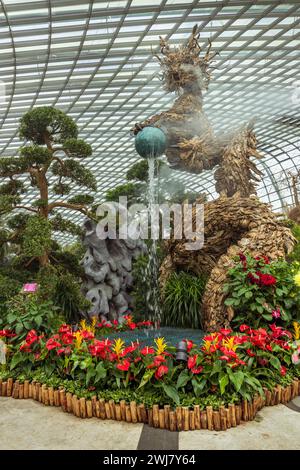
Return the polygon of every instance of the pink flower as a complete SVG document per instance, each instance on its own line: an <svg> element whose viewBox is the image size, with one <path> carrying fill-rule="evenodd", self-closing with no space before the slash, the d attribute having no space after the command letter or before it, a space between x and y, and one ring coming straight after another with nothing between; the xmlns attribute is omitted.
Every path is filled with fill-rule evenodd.
<svg viewBox="0 0 300 470"><path fill-rule="evenodd" d="M272 317L276 319L281 317L280 309L279 308L277 309L272 311Z"/></svg>

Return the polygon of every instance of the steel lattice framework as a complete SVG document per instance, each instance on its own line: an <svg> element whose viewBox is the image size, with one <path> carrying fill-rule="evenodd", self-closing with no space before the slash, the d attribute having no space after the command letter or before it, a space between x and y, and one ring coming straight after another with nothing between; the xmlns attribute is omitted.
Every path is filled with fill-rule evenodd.
<svg viewBox="0 0 300 470"><path fill-rule="evenodd" d="M287 176L290 171L295 172L300 165L299 132L300 81L299 72L300 54L299 23L300 2L225 0L221 1L145 0L98 1L94 0L0 0L0 79L6 88L6 99L1 101L0 118L0 155L16 155L20 143L17 132L19 118L33 106L56 106L70 115L78 124L81 136L93 146L93 155L85 164L97 174L100 201L108 190L125 181L126 170L138 159L129 130L134 123L168 108L174 97L162 91L158 65L151 53L158 51L158 35L166 36L174 44L184 41L196 22L201 26L201 38L205 44L209 38L213 43L213 49L219 51L211 85L205 97L205 109L215 128L222 130L237 127L254 118L261 149L266 157L257 164L264 174L259 190L259 196L279 211L293 202ZM194 175L183 172L175 172L189 188L207 192L210 197L215 197L213 176L210 172Z"/></svg>

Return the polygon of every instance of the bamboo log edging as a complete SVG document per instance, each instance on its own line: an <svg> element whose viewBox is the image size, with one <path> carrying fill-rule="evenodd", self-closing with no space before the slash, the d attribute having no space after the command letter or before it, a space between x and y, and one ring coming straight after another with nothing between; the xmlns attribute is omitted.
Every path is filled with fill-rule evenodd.
<svg viewBox="0 0 300 470"><path fill-rule="evenodd" d="M173 431L187 431L205 429L216 431L226 430L237 426L243 422L254 420L257 412L265 406L270 406L287 403L291 400L300 395L300 380L296 377L291 384L284 388L279 384L271 391L265 388L263 389L265 396L255 395L251 402L244 400L239 404L229 404L228 407L220 406L219 410L214 410L210 405L201 411L199 405L194 405L193 409L180 405L173 410L169 404L161 408L157 404L149 408L142 404L137 404L134 400L127 404L124 399L117 403L113 400L106 402L103 398L98 400L95 394L90 400L83 397L79 398L61 387L56 389L34 381L34 382L14 380L8 377L7 381L0 379L0 396L18 399L32 399L40 402L47 406L61 407L64 412L70 413L77 417L84 418L95 417L101 419L108 419L136 423L144 423L157 428Z"/></svg>

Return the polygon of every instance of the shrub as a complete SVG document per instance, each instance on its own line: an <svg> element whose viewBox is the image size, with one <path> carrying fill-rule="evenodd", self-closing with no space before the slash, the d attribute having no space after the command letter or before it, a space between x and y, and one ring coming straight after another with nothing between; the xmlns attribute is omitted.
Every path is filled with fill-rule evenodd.
<svg viewBox="0 0 300 470"><path fill-rule="evenodd" d="M162 321L165 325L189 328L199 328L201 324L200 306L202 297L206 283L206 277L202 276L197 277L187 272L181 271L183 272L171 274L165 286L163 296L163 316Z"/></svg>
<svg viewBox="0 0 300 470"><path fill-rule="evenodd" d="M224 287L224 291L228 294L224 304L233 308L235 315L233 322L238 323L244 322L256 328L260 326L273 322L286 326L299 315L300 287L296 280L299 267L299 263L295 262L290 264L286 261L281 259L270 261L266 256L253 258L249 255L240 254L235 265L228 273L228 281Z"/></svg>

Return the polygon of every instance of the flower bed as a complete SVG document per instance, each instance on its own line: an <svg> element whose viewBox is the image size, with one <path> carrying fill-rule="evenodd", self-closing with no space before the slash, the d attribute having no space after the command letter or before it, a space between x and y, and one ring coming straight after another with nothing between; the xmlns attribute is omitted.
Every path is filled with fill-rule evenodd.
<svg viewBox="0 0 300 470"><path fill-rule="evenodd" d="M258 411L264 406L270 406L282 403L286 403L300 394L300 381L295 378L289 387L284 388L279 385L272 390L264 389L264 396L255 395L251 401L244 400L239 404L229 404L228 407L222 406L216 411L212 406L207 406L203 411L198 404L191 408L178 406L173 410L169 404L160 409L158 404L148 408L143 404L137 404L134 400L127 404L124 399L117 403L113 400L106 401L93 395L89 401L85 397L80 398L70 392L66 392L64 388L56 389L37 382L24 381L24 384L9 377L7 381L0 380L0 396L10 396L16 399L24 399L31 398L42 403L47 406L61 407L63 411L81 418L89 418L96 417L102 419L111 419L131 423L144 423L156 428L167 429L171 431L184 431L205 429L219 431L235 427L242 422L250 421L254 419Z"/></svg>

